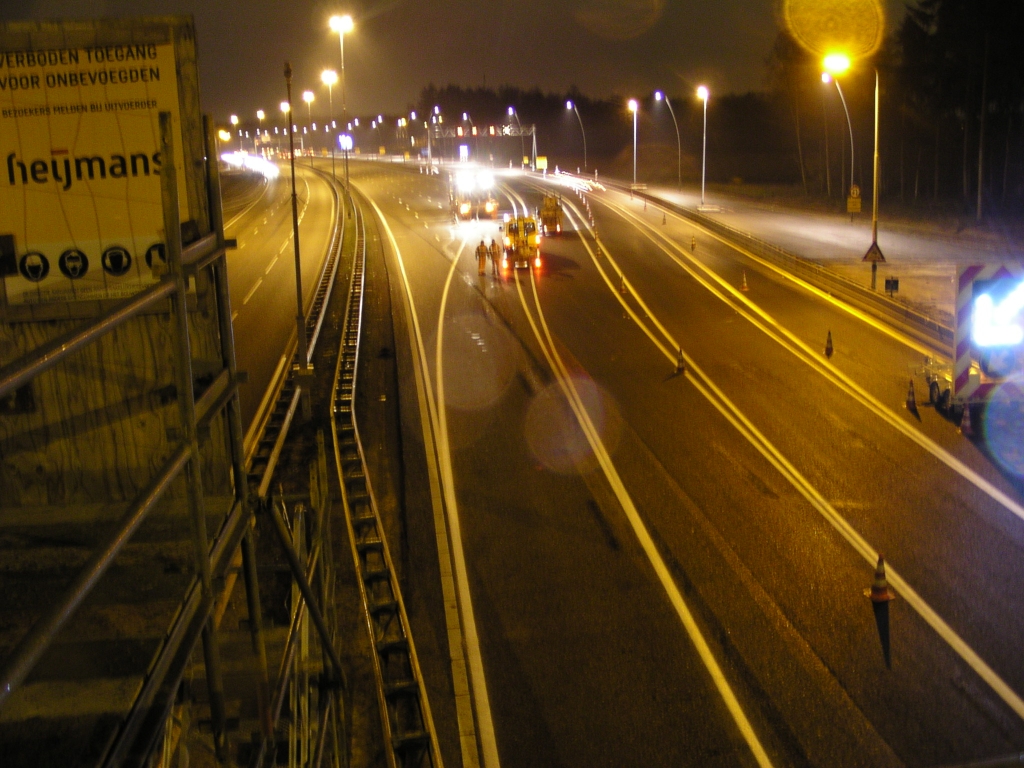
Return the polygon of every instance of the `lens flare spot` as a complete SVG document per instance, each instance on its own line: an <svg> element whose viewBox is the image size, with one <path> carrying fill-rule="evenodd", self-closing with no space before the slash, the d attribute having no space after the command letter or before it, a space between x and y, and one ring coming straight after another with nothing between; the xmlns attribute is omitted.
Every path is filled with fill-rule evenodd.
<svg viewBox="0 0 1024 768"><path fill-rule="evenodd" d="M563 474L590 472L597 467L597 460L569 404L556 383L537 393L529 406L524 426L526 441L534 457L549 470ZM610 454L615 451L621 433L622 421L616 405L609 395L591 380L574 377L572 381L598 436Z"/></svg>
<svg viewBox="0 0 1024 768"><path fill-rule="evenodd" d="M1006 470L1018 476L1024 476L1024 443L1021 438L1024 433L1024 378L1017 378L1003 384L993 393L985 407L985 438L989 451Z"/></svg>
<svg viewBox="0 0 1024 768"><path fill-rule="evenodd" d="M783 22L794 39L815 56L823 56L829 53L841 52L854 60L870 55L876 51L882 42L885 30L885 14L880 0L784 0L782 7Z"/></svg>

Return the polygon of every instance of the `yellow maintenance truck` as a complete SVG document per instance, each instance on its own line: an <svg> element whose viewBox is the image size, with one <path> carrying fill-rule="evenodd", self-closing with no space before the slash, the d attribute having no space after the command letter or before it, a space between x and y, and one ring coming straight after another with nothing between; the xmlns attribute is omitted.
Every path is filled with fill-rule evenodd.
<svg viewBox="0 0 1024 768"><path fill-rule="evenodd" d="M506 214L504 226L504 256L502 262L502 269L523 269L532 266L538 270L541 266L541 259L539 249L541 238L536 219L532 216L519 216L513 217Z"/></svg>
<svg viewBox="0 0 1024 768"><path fill-rule="evenodd" d="M563 216L561 198L556 195L545 195L543 199L542 205L538 212L539 217L543 234L548 236L561 233Z"/></svg>

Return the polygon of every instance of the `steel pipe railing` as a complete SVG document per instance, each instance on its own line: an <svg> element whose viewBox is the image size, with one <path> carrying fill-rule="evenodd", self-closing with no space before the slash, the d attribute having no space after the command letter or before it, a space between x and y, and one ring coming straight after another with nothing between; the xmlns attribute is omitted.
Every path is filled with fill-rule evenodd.
<svg viewBox="0 0 1024 768"><path fill-rule="evenodd" d="M0 369L0 398L27 383L40 374L53 367L69 355L103 336L156 303L172 295L176 287L173 279L165 279L160 283L142 291L114 308L109 314L80 328L76 328L55 338L16 361Z"/></svg>

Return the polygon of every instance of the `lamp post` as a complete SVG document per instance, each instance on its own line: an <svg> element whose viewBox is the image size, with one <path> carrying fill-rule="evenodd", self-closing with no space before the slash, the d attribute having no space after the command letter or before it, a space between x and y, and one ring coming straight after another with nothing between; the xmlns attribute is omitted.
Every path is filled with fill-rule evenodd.
<svg viewBox="0 0 1024 768"><path fill-rule="evenodd" d="M524 159L525 157L525 145L522 133L522 126L517 113L513 106L509 106L507 111L509 116L515 118L519 130L521 141L521 154ZM524 162L521 167L526 164Z"/></svg>
<svg viewBox="0 0 1024 768"><path fill-rule="evenodd" d="M854 187L854 176L855 162L854 153L855 149L850 116L843 92L839 83L838 76L846 72L850 67L850 58L843 54L830 54L825 57L823 62L825 70L822 77L823 82L827 83L831 81L835 83L844 111L848 125L851 150L851 165L850 188Z"/></svg>
<svg viewBox="0 0 1024 768"><path fill-rule="evenodd" d="M241 132L238 128L239 123L239 119L236 114L232 114L229 119L232 126L234 130L238 131L239 143L239 153L242 149L241 140Z"/></svg>
<svg viewBox="0 0 1024 768"><path fill-rule="evenodd" d="M305 321L302 290L298 211L295 178L294 139L294 129L289 134L292 212L297 311L297 331L299 364L300 368L304 373L308 368L308 352L305 328ZM281 108L290 118L291 112L291 87L292 71L290 64L286 61L284 73L286 79L288 100L281 103Z"/></svg>
<svg viewBox="0 0 1024 768"><path fill-rule="evenodd" d="M628 108L633 116L633 168L632 181L634 188L637 182L637 125L638 103L635 99L628 100Z"/></svg>
<svg viewBox="0 0 1024 768"><path fill-rule="evenodd" d="M328 87L329 95L329 108L330 124L332 128L334 124L333 103L333 85L338 82L338 75L334 70L326 69L321 74L321 82ZM331 143L332 177L335 178L335 143L332 136Z"/></svg>
<svg viewBox="0 0 1024 768"><path fill-rule="evenodd" d="M339 143L344 153L345 167L345 179L346 189L348 188L349 182L349 163L348 165L349 152L353 146L352 136L348 134L341 134L339 137Z"/></svg>
<svg viewBox="0 0 1024 768"><path fill-rule="evenodd" d="M290 103L284 100L280 105L280 109L283 114L286 121L286 124L284 128L284 134L286 137L289 133L289 129L291 117L291 110ZM281 147L279 141L279 152Z"/></svg>
<svg viewBox="0 0 1024 768"><path fill-rule="evenodd" d="M879 75L875 68L874 109L873 185L872 196L872 242L862 260L871 264L871 290L877 290L877 265L886 261L877 242L879 186L879 108L880 104ZM836 77L850 68L850 58L844 54L833 53L826 56L823 63L827 72ZM853 140L851 126L850 130L851 144L851 192L853 187ZM838 78L834 77L845 111L846 104L839 86ZM848 109L846 113L849 126L850 124Z"/></svg>
<svg viewBox="0 0 1024 768"><path fill-rule="evenodd" d="M673 120L677 137L677 189L681 189L681 142L679 129L676 117L669 98L660 91L655 91L655 99L660 102L663 98L668 107Z"/></svg>
<svg viewBox="0 0 1024 768"><path fill-rule="evenodd" d="M256 132L258 137L262 131L262 123L265 117L265 113L263 109L259 109L256 113L257 118L259 122L259 130ZM256 152L256 144L254 139L254 152Z"/></svg>
<svg viewBox="0 0 1024 768"><path fill-rule="evenodd" d="M314 92L307 90L302 93L302 99L307 103L307 115L310 126L312 125L311 114L311 105L315 98ZM313 137L311 134L310 164L313 168Z"/></svg>
<svg viewBox="0 0 1024 768"><path fill-rule="evenodd" d="M344 37L354 29L354 23L352 18L349 14L332 16L329 21L330 29L338 34L339 38L342 103L343 112L342 117L343 122L347 122L347 102L344 55Z"/></svg>
<svg viewBox="0 0 1024 768"><path fill-rule="evenodd" d="M705 203L706 165L707 129L707 106L709 98L709 91L706 86L700 85L697 90L697 95L703 102L703 130L702 153L701 197L701 207L704 207Z"/></svg>
<svg viewBox="0 0 1024 768"><path fill-rule="evenodd" d="M566 103L566 108L574 111L577 117L580 126L583 139L584 157L584 170L587 170L587 146L584 128L581 118L575 103L569 99Z"/></svg>

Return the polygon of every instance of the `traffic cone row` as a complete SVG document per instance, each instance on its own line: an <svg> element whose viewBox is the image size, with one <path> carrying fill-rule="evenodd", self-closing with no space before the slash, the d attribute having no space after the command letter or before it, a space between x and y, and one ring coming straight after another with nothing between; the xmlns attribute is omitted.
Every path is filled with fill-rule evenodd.
<svg viewBox="0 0 1024 768"><path fill-rule="evenodd" d="M889 586L886 577L885 570L884 557L879 554L874 576L874 580L870 589L864 590L864 594L874 603L885 603L896 599L896 596Z"/></svg>
<svg viewBox="0 0 1024 768"><path fill-rule="evenodd" d="M826 358L830 359L834 353L834 349L832 339L831 332L829 329L827 336L824 352Z"/></svg>

